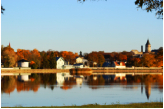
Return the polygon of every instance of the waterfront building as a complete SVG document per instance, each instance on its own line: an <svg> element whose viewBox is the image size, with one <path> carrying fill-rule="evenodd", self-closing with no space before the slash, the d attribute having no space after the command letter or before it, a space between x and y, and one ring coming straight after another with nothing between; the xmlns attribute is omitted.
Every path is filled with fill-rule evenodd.
<svg viewBox="0 0 164 109"><path fill-rule="evenodd" d="M113 61L111 66L117 68L126 68L126 66L124 62L114 61Z"/></svg>
<svg viewBox="0 0 164 109"><path fill-rule="evenodd" d="M18 62L18 67L29 67L29 61L28 61L24 59L20 60Z"/></svg>
<svg viewBox="0 0 164 109"><path fill-rule="evenodd" d="M64 61L63 57L56 57L56 69L63 69L65 61Z"/></svg>
<svg viewBox="0 0 164 109"><path fill-rule="evenodd" d="M151 51L151 45L149 41L149 39L148 39L146 44L145 45L145 52L148 53L146 52L150 53Z"/></svg>

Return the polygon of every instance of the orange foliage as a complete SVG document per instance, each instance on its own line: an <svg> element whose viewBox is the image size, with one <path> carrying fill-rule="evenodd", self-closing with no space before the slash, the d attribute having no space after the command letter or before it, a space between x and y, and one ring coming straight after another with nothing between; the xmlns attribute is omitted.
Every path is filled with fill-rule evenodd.
<svg viewBox="0 0 164 109"><path fill-rule="evenodd" d="M39 58L40 56L40 54L38 50L37 49L33 49L33 51L31 51L32 55L33 55Z"/></svg>
<svg viewBox="0 0 164 109"><path fill-rule="evenodd" d="M67 90L73 88L70 86L61 86L60 88L64 90Z"/></svg>
<svg viewBox="0 0 164 109"><path fill-rule="evenodd" d="M31 52L29 50L17 49L17 53L16 53L18 57L18 60L25 59L26 60L30 60Z"/></svg>
<svg viewBox="0 0 164 109"><path fill-rule="evenodd" d="M127 56L123 54L119 54L118 59L121 61L127 60Z"/></svg>
<svg viewBox="0 0 164 109"><path fill-rule="evenodd" d="M33 61L31 61L30 64L31 65L35 64L35 62Z"/></svg>

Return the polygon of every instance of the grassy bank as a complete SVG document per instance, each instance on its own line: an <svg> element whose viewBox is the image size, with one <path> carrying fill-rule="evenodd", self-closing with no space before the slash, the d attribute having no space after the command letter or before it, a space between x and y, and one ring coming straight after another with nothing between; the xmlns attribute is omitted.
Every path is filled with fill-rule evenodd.
<svg viewBox="0 0 164 109"><path fill-rule="evenodd" d="M38 106L32 107L20 107L22 106L18 107L1 107L4 108L163 108L163 103L161 102L152 102L150 103L139 103L125 104L116 104L106 105L92 104L85 105L79 106L74 106L76 105L72 106L46 106L36 107Z"/></svg>

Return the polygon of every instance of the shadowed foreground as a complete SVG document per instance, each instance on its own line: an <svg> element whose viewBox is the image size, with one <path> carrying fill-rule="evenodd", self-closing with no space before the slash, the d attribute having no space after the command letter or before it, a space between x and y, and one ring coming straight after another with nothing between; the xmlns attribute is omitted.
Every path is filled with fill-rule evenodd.
<svg viewBox="0 0 164 109"><path fill-rule="evenodd" d="M38 106L34 107L21 107L23 106L15 107L1 107L4 108L163 108L163 102L153 102L151 103L139 103L125 104L118 104L104 105L100 105L96 103L97 104L91 104L79 106L71 105L73 106L48 106L36 107Z"/></svg>

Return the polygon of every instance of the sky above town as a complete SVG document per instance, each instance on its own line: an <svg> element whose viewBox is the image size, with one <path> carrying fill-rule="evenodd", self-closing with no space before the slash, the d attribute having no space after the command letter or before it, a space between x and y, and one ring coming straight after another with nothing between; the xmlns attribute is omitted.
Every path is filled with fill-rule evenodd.
<svg viewBox="0 0 164 109"><path fill-rule="evenodd" d="M154 11L148 13L144 10L139 8L134 4L135 0L98 0L94 1L90 0L86 0L86 2L81 3L76 0L1 0L1 4L5 9L4 14L1 14L1 45L6 46L10 43L11 47L16 51L20 49L32 50L36 48L40 51L46 51L50 50L59 51L70 51L79 53L81 50L83 54L84 53L89 53L93 51L115 52L130 51L134 49L141 51L141 45L143 45L143 49L145 52L145 45L148 38L152 49L158 49L159 47L163 47L163 20L157 18Z"/></svg>

